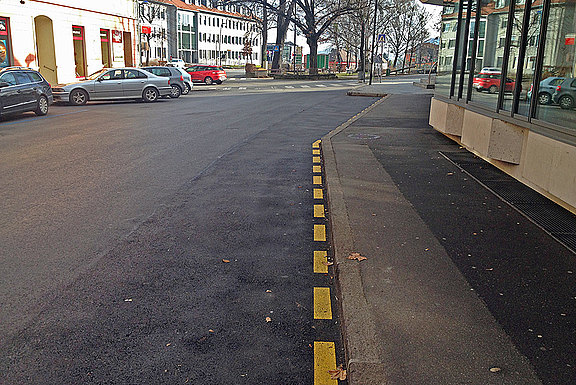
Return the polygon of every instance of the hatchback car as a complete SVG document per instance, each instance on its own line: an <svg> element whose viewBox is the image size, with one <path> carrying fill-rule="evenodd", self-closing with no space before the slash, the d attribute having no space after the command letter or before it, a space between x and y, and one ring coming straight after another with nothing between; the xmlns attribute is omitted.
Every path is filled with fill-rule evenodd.
<svg viewBox="0 0 576 385"><path fill-rule="evenodd" d="M116 68L114 69L104 69L89 76L87 80L60 85L58 85L52 88L55 101L59 101L68 102L74 105L84 105L90 100L136 99L140 99L146 102L154 102L160 97L165 96L169 96L172 91L169 78L160 77L146 71L134 68Z"/></svg>
<svg viewBox="0 0 576 385"><path fill-rule="evenodd" d="M0 117L6 114L32 111L40 116L47 115L49 106L53 103L53 97L50 84L44 79L40 73L32 69L24 67L9 67L4 69L0 70Z"/></svg>
<svg viewBox="0 0 576 385"><path fill-rule="evenodd" d="M473 82L473 86L478 92L486 90L490 93L496 93L500 89L501 81L502 76L501 73L495 73L489 72L485 73L481 72L474 77ZM505 87L504 92L512 92L515 87L515 81L509 78L506 78Z"/></svg>
<svg viewBox="0 0 576 385"><path fill-rule="evenodd" d="M158 66L153 66L149 67L143 67L141 68L157 76L166 77L170 78L170 84L172 88L172 91L170 95L171 98L177 98L181 95L186 94L190 91L190 87L184 77L180 69L176 67ZM185 75L189 78L191 77L188 74Z"/></svg>
<svg viewBox="0 0 576 385"><path fill-rule="evenodd" d="M566 109L571 109L575 107L576 93L576 78L565 78L562 83L557 86L552 98L555 103L559 104L561 108Z"/></svg>
<svg viewBox="0 0 576 385"><path fill-rule="evenodd" d="M538 95L538 103L545 105L552 103L552 96L555 91L557 86L561 84L565 78L563 77L550 77L541 81L539 86ZM528 100L530 100L532 96L533 90L533 85L531 85L527 95Z"/></svg>
<svg viewBox="0 0 576 385"><path fill-rule="evenodd" d="M211 65L194 65L185 69L190 75L193 82L202 82L208 85L215 83L220 84L227 79L227 75L223 68L219 66Z"/></svg>

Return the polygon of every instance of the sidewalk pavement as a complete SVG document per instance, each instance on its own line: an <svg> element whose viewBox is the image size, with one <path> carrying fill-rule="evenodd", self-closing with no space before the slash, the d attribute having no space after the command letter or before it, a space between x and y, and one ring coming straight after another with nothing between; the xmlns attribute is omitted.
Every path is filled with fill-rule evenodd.
<svg viewBox="0 0 576 385"><path fill-rule="evenodd" d="M349 383L355 385L541 384L533 365L551 366L551 372L563 365L561 356L545 357L537 356L547 349L538 346L539 330L529 329L523 322L538 322L538 303L530 305L531 290L544 290L528 283L534 277L522 277L518 271L531 263L518 258L537 258L546 250L568 258L572 255L535 225L495 196L444 157L443 153L462 153L467 151L431 128L427 123L431 92L414 87L414 94L388 95L322 139L322 145L334 259L342 307L342 319ZM368 258L360 262L346 258L353 251ZM554 269L555 261L549 260L545 269ZM546 341L549 349L554 342Z"/></svg>

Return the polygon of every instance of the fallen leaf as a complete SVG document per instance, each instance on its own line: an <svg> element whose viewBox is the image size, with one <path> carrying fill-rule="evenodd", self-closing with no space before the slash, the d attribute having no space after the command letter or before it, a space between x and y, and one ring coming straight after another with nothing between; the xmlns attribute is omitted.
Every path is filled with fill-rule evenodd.
<svg viewBox="0 0 576 385"><path fill-rule="evenodd" d="M452 172L447 173L448 176L454 175L454 173Z"/></svg>
<svg viewBox="0 0 576 385"><path fill-rule="evenodd" d="M132 302L134 301L130 298L126 299L125 298L124 302Z"/></svg>
<svg viewBox="0 0 576 385"><path fill-rule="evenodd" d="M331 262L323 262L324 265L329 266L331 266L335 263Z"/></svg>
<svg viewBox="0 0 576 385"><path fill-rule="evenodd" d="M222 259L222 262L225 263L230 263L230 260L224 259Z"/></svg>
<svg viewBox="0 0 576 385"><path fill-rule="evenodd" d="M270 293L273 291L269 290L266 290L266 293Z"/></svg>
<svg viewBox="0 0 576 385"><path fill-rule="evenodd" d="M167 347L171 346L171 343L167 343L166 346Z"/></svg>
<svg viewBox="0 0 576 385"><path fill-rule="evenodd" d="M331 375L331 379L334 380L338 379L339 380L346 380L347 375L346 370L344 370L342 365L339 366L335 369L337 370L330 370L327 372Z"/></svg>
<svg viewBox="0 0 576 385"><path fill-rule="evenodd" d="M210 329L209 330L210 333L214 333L214 330Z"/></svg>
<svg viewBox="0 0 576 385"><path fill-rule="evenodd" d="M267 317L265 318L266 322L270 322L273 320L269 317Z"/></svg>
<svg viewBox="0 0 576 385"><path fill-rule="evenodd" d="M490 372L495 373L501 371L501 368L497 367L492 367L491 369L490 367Z"/></svg>
<svg viewBox="0 0 576 385"><path fill-rule="evenodd" d="M352 252L354 253L350 253L350 254L347 258L347 259L352 260L362 261L367 259L367 258L363 256L356 252Z"/></svg>

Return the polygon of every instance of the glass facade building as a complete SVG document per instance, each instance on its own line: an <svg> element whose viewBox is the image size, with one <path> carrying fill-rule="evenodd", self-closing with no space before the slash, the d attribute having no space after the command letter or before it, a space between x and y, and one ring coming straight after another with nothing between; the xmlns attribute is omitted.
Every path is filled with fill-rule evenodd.
<svg viewBox="0 0 576 385"><path fill-rule="evenodd" d="M575 0L473 0L465 1L445 2L443 8L437 82L437 95L539 125L552 127L571 135L576 135L576 79L575 39L576 35Z"/></svg>

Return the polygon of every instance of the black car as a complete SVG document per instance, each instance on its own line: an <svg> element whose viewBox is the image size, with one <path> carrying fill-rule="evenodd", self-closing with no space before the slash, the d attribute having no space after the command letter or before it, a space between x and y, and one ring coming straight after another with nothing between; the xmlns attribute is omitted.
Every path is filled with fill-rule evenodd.
<svg viewBox="0 0 576 385"><path fill-rule="evenodd" d="M42 76L40 73L32 69L24 67L9 67L0 70L0 116L7 114L31 111L35 112L38 116L47 115L49 106L53 103L53 98L51 86Z"/></svg>

